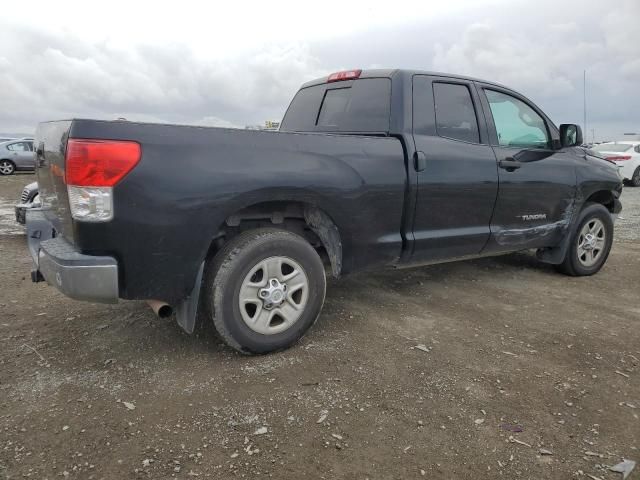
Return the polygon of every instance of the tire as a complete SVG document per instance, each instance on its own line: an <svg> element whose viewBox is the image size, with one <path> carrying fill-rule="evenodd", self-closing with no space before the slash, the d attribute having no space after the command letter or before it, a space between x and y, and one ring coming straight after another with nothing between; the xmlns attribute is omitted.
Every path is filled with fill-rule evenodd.
<svg viewBox="0 0 640 480"><path fill-rule="evenodd" d="M301 236L287 231L265 228L245 232L230 240L207 264L204 284L205 312L213 321L216 332L227 345L244 354L264 354L288 348L299 340L315 322L323 306L326 290L325 270L321 258L311 245Z"/></svg>
<svg viewBox="0 0 640 480"><path fill-rule="evenodd" d="M640 166L638 167L637 167L633 174L631 179L628 181L628 185L635 187L640 187Z"/></svg>
<svg viewBox="0 0 640 480"><path fill-rule="evenodd" d="M4 159L6 160L0 160L0 175L11 175L16 172L15 171L15 165L12 161L8 160Z"/></svg>
<svg viewBox="0 0 640 480"><path fill-rule="evenodd" d="M613 223L610 213L603 205L595 203L587 203L581 212L571 238L569 247L563 263L558 266L558 270L565 274L572 276L588 276L597 273L607 260L613 242Z"/></svg>

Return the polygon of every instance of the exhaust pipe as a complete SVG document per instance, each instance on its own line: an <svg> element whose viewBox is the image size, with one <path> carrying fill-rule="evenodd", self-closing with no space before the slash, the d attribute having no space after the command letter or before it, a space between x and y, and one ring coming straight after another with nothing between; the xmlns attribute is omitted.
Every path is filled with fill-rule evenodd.
<svg viewBox="0 0 640 480"><path fill-rule="evenodd" d="M171 316L173 312L173 310L171 306L165 302L158 300L146 300L147 304L151 307L155 314L160 318L167 318Z"/></svg>

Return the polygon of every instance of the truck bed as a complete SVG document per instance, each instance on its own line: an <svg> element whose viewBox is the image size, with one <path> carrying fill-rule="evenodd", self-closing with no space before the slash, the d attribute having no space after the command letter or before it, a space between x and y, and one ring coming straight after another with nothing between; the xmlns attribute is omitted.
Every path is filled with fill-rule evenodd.
<svg viewBox="0 0 640 480"><path fill-rule="evenodd" d="M75 119L40 124L36 136L38 181L43 199L43 213L60 236L82 255L112 255L118 262L120 297L128 299L161 298L169 302L181 300L193 287L198 270L212 242L229 217L246 207L266 202L287 201L313 205L323 210L340 230L344 257L343 272L394 263L400 257L403 241L401 226L407 178L404 150L400 140L393 137L274 132L142 123ZM142 156L140 162L114 189L114 219L105 223L75 222L70 215L64 176L66 143L69 138L131 140L141 144Z"/></svg>

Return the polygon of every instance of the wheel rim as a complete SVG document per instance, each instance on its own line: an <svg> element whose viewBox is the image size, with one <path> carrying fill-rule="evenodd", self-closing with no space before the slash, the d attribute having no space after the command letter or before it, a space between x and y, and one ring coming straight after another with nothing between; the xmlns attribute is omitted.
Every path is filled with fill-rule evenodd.
<svg viewBox="0 0 640 480"><path fill-rule="evenodd" d="M596 264L603 254L606 243L606 230L603 222L597 218L592 218L585 223L582 228L578 237L577 253L579 262L586 267L591 267Z"/></svg>
<svg viewBox="0 0 640 480"><path fill-rule="evenodd" d="M273 335L287 330L299 320L307 303L309 295L309 283L307 275L299 263L289 257L275 256L262 260L251 269L242 282L239 293L239 305L242 318L245 323L251 330L264 335Z"/></svg>
<svg viewBox="0 0 640 480"><path fill-rule="evenodd" d="M0 162L0 173L7 175L11 174L13 171L13 164L10 162L5 160L5 161Z"/></svg>

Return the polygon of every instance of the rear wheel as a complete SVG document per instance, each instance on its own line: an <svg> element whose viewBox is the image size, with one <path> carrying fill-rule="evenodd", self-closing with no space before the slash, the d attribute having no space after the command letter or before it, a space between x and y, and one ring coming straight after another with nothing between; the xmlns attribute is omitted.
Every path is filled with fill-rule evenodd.
<svg viewBox="0 0 640 480"><path fill-rule="evenodd" d="M324 301L326 286L324 266L318 254L304 238L291 232L273 229L258 229L242 233L228 242L208 265L205 280L205 287L207 315L212 318L217 333L231 347L245 354L263 354L287 348L299 340L317 319Z"/></svg>
<svg viewBox="0 0 640 480"><path fill-rule="evenodd" d="M628 183L631 186L636 187L640 187L640 166L638 167L637 167Z"/></svg>
<svg viewBox="0 0 640 480"><path fill-rule="evenodd" d="M15 166L13 162L9 160L0 160L0 174L3 175L10 175L14 173L15 171Z"/></svg>
<svg viewBox="0 0 640 480"><path fill-rule="evenodd" d="M570 245L563 263L558 266L560 271L570 276L586 276L595 274L601 269L608 257L613 239L613 222L609 211L602 204L590 203L585 206L580 215L576 229L570 241Z"/></svg>

